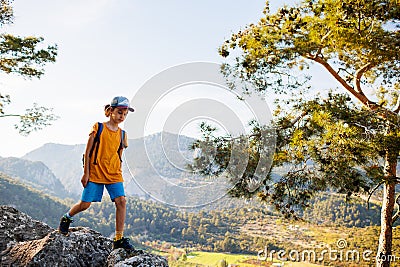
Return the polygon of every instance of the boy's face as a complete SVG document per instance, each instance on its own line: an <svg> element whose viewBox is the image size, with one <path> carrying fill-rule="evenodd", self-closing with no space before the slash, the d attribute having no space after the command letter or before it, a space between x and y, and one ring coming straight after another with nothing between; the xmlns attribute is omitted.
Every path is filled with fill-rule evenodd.
<svg viewBox="0 0 400 267"><path fill-rule="evenodd" d="M126 108L114 108L111 114L111 118L117 123L122 123L125 119L128 113L128 109Z"/></svg>

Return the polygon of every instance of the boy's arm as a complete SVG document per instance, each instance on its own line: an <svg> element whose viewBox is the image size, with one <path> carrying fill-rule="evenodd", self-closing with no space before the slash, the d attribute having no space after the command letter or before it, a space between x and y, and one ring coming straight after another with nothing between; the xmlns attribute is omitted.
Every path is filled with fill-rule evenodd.
<svg viewBox="0 0 400 267"><path fill-rule="evenodd" d="M126 148L128 147L128 139L127 134L125 131L123 143L123 147Z"/></svg>
<svg viewBox="0 0 400 267"><path fill-rule="evenodd" d="M89 179L89 170L90 162L89 154L94 144L95 132L92 132L90 135L87 143L85 152L84 157L84 173L81 180L83 186L86 187L87 183Z"/></svg>
<svg viewBox="0 0 400 267"><path fill-rule="evenodd" d="M128 141L127 134L125 131L123 137L124 138L121 143L122 146L118 149L118 154L121 161L122 163L122 156L123 150L127 148L128 146Z"/></svg>

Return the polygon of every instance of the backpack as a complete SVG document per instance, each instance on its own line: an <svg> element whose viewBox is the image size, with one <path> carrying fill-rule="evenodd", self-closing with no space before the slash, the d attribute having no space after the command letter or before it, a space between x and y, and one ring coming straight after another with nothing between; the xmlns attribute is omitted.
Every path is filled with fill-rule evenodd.
<svg viewBox="0 0 400 267"><path fill-rule="evenodd" d="M99 122L98 123L98 129L96 135L94 139L94 142L91 149L89 153L89 160L92 156L93 155L93 151L95 152L94 157L93 164L96 165L97 165L97 159L98 151L100 143L100 136L102 132L103 128L103 123ZM121 129L121 136L119 148L118 147L117 153L121 162L122 162L121 154L123 147L124 149L124 144L123 144L125 137L125 131ZM84 155L83 153L82 161L84 166L85 153Z"/></svg>

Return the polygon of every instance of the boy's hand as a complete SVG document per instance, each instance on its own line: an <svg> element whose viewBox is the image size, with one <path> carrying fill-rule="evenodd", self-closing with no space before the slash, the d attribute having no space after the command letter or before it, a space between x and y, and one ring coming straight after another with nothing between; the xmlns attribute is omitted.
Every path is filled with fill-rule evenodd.
<svg viewBox="0 0 400 267"><path fill-rule="evenodd" d="M81 179L81 182L84 188L85 188L89 180L89 176L88 174L84 174Z"/></svg>

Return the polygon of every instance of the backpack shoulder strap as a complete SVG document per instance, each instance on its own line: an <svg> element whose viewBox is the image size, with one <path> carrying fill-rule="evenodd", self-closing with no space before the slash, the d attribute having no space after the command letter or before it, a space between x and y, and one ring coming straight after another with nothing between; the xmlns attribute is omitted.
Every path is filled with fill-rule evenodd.
<svg viewBox="0 0 400 267"><path fill-rule="evenodd" d="M125 137L125 131L121 129L121 135L120 144L117 152L120 160L122 163L122 151L125 147L124 143Z"/></svg>
<svg viewBox="0 0 400 267"><path fill-rule="evenodd" d="M125 138L125 131L123 130L121 130L121 138L120 147L125 148L124 142Z"/></svg>
<svg viewBox="0 0 400 267"><path fill-rule="evenodd" d="M100 141L100 136L102 132L103 128L103 123L99 122L98 123L98 129L95 138L94 137L94 142L89 155L89 157L90 159L93 153L93 150L95 150L94 158L93 160L93 164L97 165L97 158Z"/></svg>
<svg viewBox="0 0 400 267"><path fill-rule="evenodd" d="M102 134L103 127L103 123L99 122L98 123L98 130L96 134L97 139L99 140L100 138L101 132Z"/></svg>

